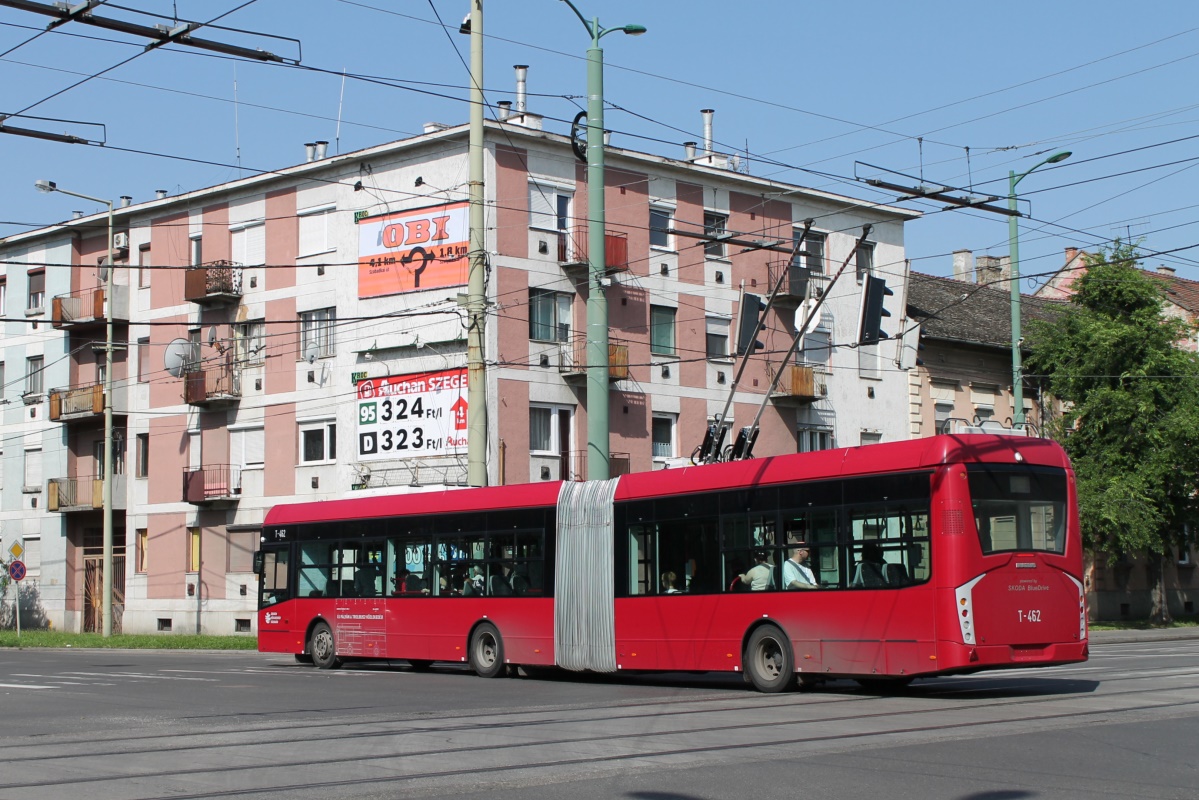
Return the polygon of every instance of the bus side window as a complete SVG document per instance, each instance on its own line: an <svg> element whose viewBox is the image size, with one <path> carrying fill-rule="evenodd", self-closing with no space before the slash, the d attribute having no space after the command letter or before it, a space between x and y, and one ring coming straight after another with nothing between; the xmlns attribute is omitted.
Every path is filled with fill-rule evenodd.
<svg viewBox="0 0 1199 800"><path fill-rule="evenodd" d="M258 572L261 577L261 606L271 605L290 598L288 579L288 549L280 550L259 551L255 556L262 561L258 566Z"/></svg>

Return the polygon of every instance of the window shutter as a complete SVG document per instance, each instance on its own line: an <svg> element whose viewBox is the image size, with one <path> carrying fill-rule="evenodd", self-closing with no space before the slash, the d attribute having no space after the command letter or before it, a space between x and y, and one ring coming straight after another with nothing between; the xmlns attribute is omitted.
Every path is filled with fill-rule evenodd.
<svg viewBox="0 0 1199 800"><path fill-rule="evenodd" d="M27 487L40 487L42 482L42 450L27 450L25 453L25 481L24 485Z"/></svg>
<svg viewBox="0 0 1199 800"><path fill-rule="evenodd" d="M198 431L189 433L189 469L194 471L200 469L202 464L201 451L201 435Z"/></svg>
<svg viewBox="0 0 1199 800"><path fill-rule="evenodd" d="M229 432L229 461L232 466L237 467L244 467L246 437L247 431L243 430L235 430Z"/></svg>
<svg viewBox="0 0 1199 800"><path fill-rule="evenodd" d="M247 467L264 465L265 441L264 428L255 428L243 431L244 451L244 460L242 464Z"/></svg>
<svg viewBox="0 0 1199 800"><path fill-rule="evenodd" d="M328 210L316 213L299 216L299 254L304 255L324 252L328 249L327 224L329 214Z"/></svg>
<svg viewBox="0 0 1199 800"><path fill-rule="evenodd" d="M552 188L533 183L529 183L530 227L547 230L557 230L556 192Z"/></svg>

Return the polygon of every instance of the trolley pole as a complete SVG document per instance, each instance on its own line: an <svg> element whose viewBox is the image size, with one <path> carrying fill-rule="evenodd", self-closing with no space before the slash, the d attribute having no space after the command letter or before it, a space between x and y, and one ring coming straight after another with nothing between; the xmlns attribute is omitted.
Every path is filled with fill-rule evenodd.
<svg viewBox="0 0 1199 800"><path fill-rule="evenodd" d="M468 482L471 487L487 486L488 481L486 457L488 448L486 393L486 376L484 360L486 299L484 278L486 265L484 214L484 100L482 88L484 72L483 55L483 0L471 0L470 23L470 64L471 82L470 93L468 167L469 197L469 261L467 307L468 321L467 372Z"/></svg>

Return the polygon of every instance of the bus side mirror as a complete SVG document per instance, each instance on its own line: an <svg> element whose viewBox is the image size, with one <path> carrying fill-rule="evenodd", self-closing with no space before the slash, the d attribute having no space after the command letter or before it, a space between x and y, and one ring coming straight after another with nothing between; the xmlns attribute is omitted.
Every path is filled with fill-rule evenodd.
<svg viewBox="0 0 1199 800"><path fill-rule="evenodd" d="M265 562L263 551L255 551L253 555L253 569L254 573L260 576L263 574Z"/></svg>

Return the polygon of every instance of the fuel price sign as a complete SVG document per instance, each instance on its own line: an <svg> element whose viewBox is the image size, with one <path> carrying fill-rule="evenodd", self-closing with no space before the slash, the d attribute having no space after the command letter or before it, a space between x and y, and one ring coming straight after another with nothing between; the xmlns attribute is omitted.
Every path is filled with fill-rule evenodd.
<svg viewBox="0 0 1199 800"><path fill-rule="evenodd" d="M392 460L463 453L467 446L466 369L459 369L360 380L357 384L357 448L359 461Z"/></svg>

